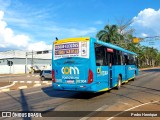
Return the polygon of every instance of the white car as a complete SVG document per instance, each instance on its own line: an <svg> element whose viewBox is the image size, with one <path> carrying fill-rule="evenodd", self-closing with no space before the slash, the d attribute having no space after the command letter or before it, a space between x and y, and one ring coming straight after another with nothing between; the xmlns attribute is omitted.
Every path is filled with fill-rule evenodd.
<svg viewBox="0 0 160 120"><path fill-rule="evenodd" d="M50 79L51 81L52 77L52 73L51 70L42 70L40 73L40 77L42 81L45 80Z"/></svg>

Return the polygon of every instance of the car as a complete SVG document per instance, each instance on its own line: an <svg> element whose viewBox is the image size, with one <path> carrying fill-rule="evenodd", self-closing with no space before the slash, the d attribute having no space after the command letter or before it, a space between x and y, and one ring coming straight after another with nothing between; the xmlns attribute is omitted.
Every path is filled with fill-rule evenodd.
<svg viewBox="0 0 160 120"><path fill-rule="evenodd" d="M42 70L40 73L40 77L42 81L49 79L48 80L50 79L51 81L52 77L52 74L51 70Z"/></svg>

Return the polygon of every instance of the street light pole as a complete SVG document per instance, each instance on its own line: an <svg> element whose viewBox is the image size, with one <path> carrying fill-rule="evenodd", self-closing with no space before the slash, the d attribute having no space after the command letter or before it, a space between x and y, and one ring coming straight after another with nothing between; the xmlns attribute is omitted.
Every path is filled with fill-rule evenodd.
<svg viewBox="0 0 160 120"><path fill-rule="evenodd" d="M26 51L26 60L25 64L26 62L25 67L25 74L27 74L27 69L28 63L27 59L28 55Z"/></svg>

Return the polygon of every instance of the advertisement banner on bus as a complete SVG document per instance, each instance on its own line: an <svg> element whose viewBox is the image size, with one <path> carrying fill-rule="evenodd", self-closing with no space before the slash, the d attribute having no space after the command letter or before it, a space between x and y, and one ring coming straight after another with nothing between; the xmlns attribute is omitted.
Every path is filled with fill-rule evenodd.
<svg viewBox="0 0 160 120"><path fill-rule="evenodd" d="M89 41L82 41L80 42L71 42L65 43L55 44L54 47L54 60L62 58L71 57L76 57L89 58Z"/></svg>

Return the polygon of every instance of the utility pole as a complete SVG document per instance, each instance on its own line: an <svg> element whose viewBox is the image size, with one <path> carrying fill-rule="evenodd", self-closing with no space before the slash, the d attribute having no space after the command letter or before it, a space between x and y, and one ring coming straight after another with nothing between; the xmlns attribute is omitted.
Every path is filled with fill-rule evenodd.
<svg viewBox="0 0 160 120"><path fill-rule="evenodd" d="M32 49L32 54L31 65L33 68L33 51Z"/></svg>
<svg viewBox="0 0 160 120"><path fill-rule="evenodd" d="M27 70L28 63L27 59L28 55L26 51L26 60L25 64L26 62L25 67L25 73L26 75L28 71Z"/></svg>

